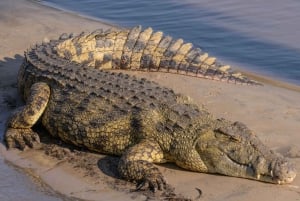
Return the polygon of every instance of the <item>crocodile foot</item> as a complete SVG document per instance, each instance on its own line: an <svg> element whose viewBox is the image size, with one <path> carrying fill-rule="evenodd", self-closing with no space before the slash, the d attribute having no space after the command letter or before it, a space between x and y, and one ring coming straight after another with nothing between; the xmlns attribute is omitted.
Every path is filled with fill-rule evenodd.
<svg viewBox="0 0 300 201"><path fill-rule="evenodd" d="M8 128L6 131L5 140L8 148L18 148L22 150L24 150L27 148L25 147L36 148L39 146L40 140L38 134L31 129L27 128L22 129Z"/></svg>
<svg viewBox="0 0 300 201"><path fill-rule="evenodd" d="M136 190L138 191L148 186L148 187L151 191L155 192L158 190L162 190L166 189L167 183L165 179L159 170L155 167L153 169L149 170L149 172L138 182Z"/></svg>

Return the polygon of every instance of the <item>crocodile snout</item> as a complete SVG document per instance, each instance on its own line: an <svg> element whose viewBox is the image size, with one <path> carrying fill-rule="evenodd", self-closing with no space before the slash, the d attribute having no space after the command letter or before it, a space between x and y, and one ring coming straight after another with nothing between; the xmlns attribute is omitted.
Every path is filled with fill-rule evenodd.
<svg viewBox="0 0 300 201"><path fill-rule="evenodd" d="M291 183L295 178L297 173L296 169L293 164L292 164L287 161L283 160L278 160L280 161L276 161L271 171L271 175L275 183L282 184Z"/></svg>

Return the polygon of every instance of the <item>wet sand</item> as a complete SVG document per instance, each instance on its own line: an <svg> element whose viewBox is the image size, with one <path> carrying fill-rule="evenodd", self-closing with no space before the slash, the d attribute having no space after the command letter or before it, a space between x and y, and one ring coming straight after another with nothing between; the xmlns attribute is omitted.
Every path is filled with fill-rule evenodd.
<svg viewBox="0 0 300 201"><path fill-rule="evenodd" d="M263 78L264 87L257 87L241 86L209 80L171 74L136 72L127 72L137 76L144 77L157 82L164 86L172 88L176 92L184 94L190 97L198 104L203 104L214 116L243 122L256 132L260 139L272 149L289 158L295 164L298 171L300 170L300 98L299 87L284 84L284 88L278 81ZM68 146L58 141L42 136L43 145L40 149L21 152L17 150L7 151L3 144L0 145L0 153L7 161L21 168L41 182L58 192L71 198L79 198L85 200L140 200L166 198L173 195L154 195L144 192L130 192L135 188L133 184L120 180L116 171L117 157L91 153ZM58 37L62 33L89 31L100 28L109 28L110 25L40 5L30 1L22 0L5 0L0 2L0 112L0 131L3 132L5 119L12 110L21 103L18 97L16 86L16 79L17 71L22 61L24 50L38 42ZM282 186L253 181L244 179L190 172L179 168L172 164L159 165L169 184L176 189L177 197L196 198L199 194L196 188L202 189L201 200L286 200L298 200L300 193L300 177L298 176L292 184Z"/></svg>

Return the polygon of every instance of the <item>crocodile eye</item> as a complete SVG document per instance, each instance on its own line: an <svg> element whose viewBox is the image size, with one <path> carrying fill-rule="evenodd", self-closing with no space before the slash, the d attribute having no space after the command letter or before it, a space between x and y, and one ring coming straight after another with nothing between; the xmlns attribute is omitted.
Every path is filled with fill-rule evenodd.
<svg viewBox="0 0 300 201"><path fill-rule="evenodd" d="M241 141L240 131L241 133L241 131L234 126L228 126L226 127L221 127L215 130L215 132L216 132L233 141Z"/></svg>
<svg viewBox="0 0 300 201"><path fill-rule="evenodd" d="M240 138L236 136L229 136L230 140L238 142L239 140L240 142Z"/></svg>
<svg viewBox="0 0 300 201"><path fill-rule="evenodd" d="M226 131L221 129L217 129L216 131L215 129L215 134L216 138L221 139L227 140L228 142L228 140L234 142L239 142L241 141L241 137L238 135L233 135L235 134L230 132L226 132Z"/></svg>

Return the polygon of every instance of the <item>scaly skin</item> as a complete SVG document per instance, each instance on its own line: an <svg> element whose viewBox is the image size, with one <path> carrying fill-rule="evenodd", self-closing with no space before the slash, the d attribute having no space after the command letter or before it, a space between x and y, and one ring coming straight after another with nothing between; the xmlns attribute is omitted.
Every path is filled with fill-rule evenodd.
<svg viewBox="0 0 300 201"><path fill-rule="evenodd" d="M185 70L194 69L193 65L208 60L207 65L212 62L206 54L199 56L199 49L190 50L191 46L187 44L183 46L181 40L172 41L167 36L160 43L157 48L153 48L162 35L159 31L151 35L152 31L148 28L142 36L137 34L141 32L138 26L130 31L109 31L104 33L97 31L88 35L82 35L71 38L63 34L60 39L34 47L25 53L25 58L18 75L18 85L20 93L26 102L25 107L20 108L8 121L5 138L8 148L16 147L24 150L25 146L34 147L39 141L39 137L31 128L39 119L50 134L72 144L102 153L117 155L121 157L118 168L120 174L124 179L137 182L139 188L148 185L151 190L162 189L166 186L165 179L154 163L174 162L181 167L192 171L221 174L280 184L292 182L296 175L294 167L283 158L276 155L260 142L258 138L242 123L213 118L206 110L190 102L186 97L176 94L170 89L160 86L153 82L123 74L100 70L98 65L110 68L115 65L124 68L141 68L138 63L142 63L145 68L168 68L168 65L181 67L191 65ZM165 54L161 56L166 44L171 44ZM150 39L146 49L142 41ZM123 51L116 42L124 45ZM127 42L125 36L128 32L130 36ZM173 58L178 58L181 62L175 62ZM245 78L249 84L256 83L249 80ZM107 45L114 43L114 47ZM145 49L143 54L140 48ZM81 48L76 48L79 43Z"/></svg>
<svg viewBox="0 0 300 201"><path fill-rule="evenodd" d="M140 25L129 30L119 30L113 29L104 32L100 30L89 34L82 34L78 36L67 38L67 34L63 35L64 41L60 42L55 48L57 54L61 57L80 63L84 63L91 67L99 69L118 69L167 72L172 73L176 73L203 78L239 84L250 85L261 85L261 84L244 76L240 73L231 71L229 65L222 65L216 61L216 57L209 57L207 53L203 52L200 48L193 48L192 43L186 43L181 39L174 40L169 36L163 36L163 32L153 32L152 28L142 29Z"/></svg>

